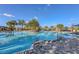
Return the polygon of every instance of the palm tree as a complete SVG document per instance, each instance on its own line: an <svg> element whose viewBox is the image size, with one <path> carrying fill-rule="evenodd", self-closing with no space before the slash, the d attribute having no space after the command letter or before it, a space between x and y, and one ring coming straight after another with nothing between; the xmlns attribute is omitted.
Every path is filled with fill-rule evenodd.
<svg viewBox="0 0 79 59"><path fill-rule="evenodd" d="M59 41L59 37L58 30L60 33L62 29L63 31L64 25L62 24L57 24L56 28L57 32L57 38Z"/></svg>
<svg viewBox="0 0 79 59"><path fill-rule="evenodd" d="M26 30L30 30L30 26L27 22L27 24L25 24L25 28Z"/></svg>
<svg viewBox="0 0 79 59"><path fill-rule="evenodd" d="M17 22L14 20L10 20L12 21L9 21L6 23L8 27L9 28L5 31L9 31L7 32L11 33L7 36L11 35L14 35L14 30L16 29L15 25L17 25Z"/></svg>
<svg viewBox="0 0 79 59"><path fill-rule="evenodd" d="M6 23L8 27L12 29L12 30L16 29L15 25L17 25L17 22L14 20L10 20L12 21L9 21Z"/></svg>
<svg viewBox="0 0 79 59"><path fill-rule="evenodd" d="M33 18L35 19L30 20L28 23L31 30L39 31L40 27L39 22L38 23L37 19Z"/></svg>
<svg viewBox="0 0 79 59"><path fill-rule="evenodd" d="M18 24L22 26L22 30L25 24L25 21L24 20L20 20L19 19Z"/></svg>
<svg viewBox="0 0 79 59"><path fill-rule="evenodd" d="M59 31L63 30L64 26L63 24L57 24L57 26L56 26Z"/></svg>

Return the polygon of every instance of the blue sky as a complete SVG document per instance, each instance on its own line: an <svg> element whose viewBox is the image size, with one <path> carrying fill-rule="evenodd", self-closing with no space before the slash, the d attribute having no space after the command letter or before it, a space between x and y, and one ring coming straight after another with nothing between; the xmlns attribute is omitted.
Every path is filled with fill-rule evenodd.
<svg viewBox="0 0 79 59"><path fill-rule="evenodd" d="M76 5L72 4L69 4L71 5L67 4L66 5L64 4L65 5L61 4L14 4L16 5L8 4L7 5L5 4L1 5L0 3L0 26L4 26L7 21L10 20L14 20L25 19L23 20L28 21L35 17L39 19L38 20L41 26L47 26L45 25L50 26L58 24L64 24L65 26L69 26L73 23L74 24L78 24L79 22L79 5L75 4Z"/></svg>

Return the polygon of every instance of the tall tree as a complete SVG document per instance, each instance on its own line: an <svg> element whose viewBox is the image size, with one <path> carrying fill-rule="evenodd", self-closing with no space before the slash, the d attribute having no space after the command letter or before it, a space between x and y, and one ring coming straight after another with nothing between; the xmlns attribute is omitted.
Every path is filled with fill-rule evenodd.
<svg viewBox="0 0 79 59"><path fill-rule="evenodd" d="M17 22L15 20L11 20L6 23L8 27L12 29L12 30L16 29L15 25L17 25Z"/></svg>
<svg viewBox="0 0 79 59"><path fill-rule="evenodd" d="M25 28L26 30L30 30L30 26L27 22L27 24L25 24Z"/></svg>
<svg viewBox="0 0 79 59"><path fill-rule="evenodd" d="M25 24L25 21L24 20L20 20L19 19L18 24L22 26L22 30Z"/></svg>
<svg viewBox="0 0 79 59"><path fill-rule="evenodd" d="M37 19L33 18L35 19L30 20L29 23L28 23L31 30L36 30L37 32L40 28L39 21L38 23Z"/></svg>
<svg viewBox="0 0 79 59"><path fill-rule="evenodd" d="M56 26L59 31L63 30L64 26L63 24L57 24L57 26Z"/></svg>

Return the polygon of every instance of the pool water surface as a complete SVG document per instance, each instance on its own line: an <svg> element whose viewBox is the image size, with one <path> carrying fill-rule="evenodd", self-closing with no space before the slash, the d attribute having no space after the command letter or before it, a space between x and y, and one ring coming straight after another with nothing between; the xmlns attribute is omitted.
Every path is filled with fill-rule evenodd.
<svg viewBox="0 0 79 59"><path fill-rule="evenodd" d="M0 33L0 54L12 54L17 52L22 51L26 49L30 49L32 45L32 43L36 41L37 40L56 40L57 39L57 35L60 36L62 36L66 38L70 38L75 37L73 35L69 34L64 34L53 32L46 32L48 31L44 32L35 33L27 32L14 32L14 35L6 36L11 33Z"/></svg>

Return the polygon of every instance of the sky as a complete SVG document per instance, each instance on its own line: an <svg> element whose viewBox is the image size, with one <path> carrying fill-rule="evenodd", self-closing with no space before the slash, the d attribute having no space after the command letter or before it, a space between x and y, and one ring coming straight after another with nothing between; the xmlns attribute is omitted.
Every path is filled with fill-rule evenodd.
<svg viewBox="0 0 79 59"><path fill-rule="evenodd" d="M5 26L7 21L11 20L15 20L18 21L19 19L23 19L27 22L33 18L37 18L41 26L53 26L57 24L64 24L66 26L70 26L72 24L78 24L79 22L79 5L77 4L3 4L1 5L0 3L0 26Z"/></svg>

